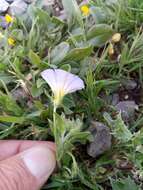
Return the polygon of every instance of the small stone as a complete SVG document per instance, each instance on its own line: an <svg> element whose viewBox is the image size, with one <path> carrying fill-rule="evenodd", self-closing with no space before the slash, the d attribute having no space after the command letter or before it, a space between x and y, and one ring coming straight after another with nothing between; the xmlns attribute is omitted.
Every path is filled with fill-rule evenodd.
<svg viewBox="0 0 143 190"><path fill-rule="evenodd" d="M59 7L56 7L55 10L58 11L60 10Z"/></svg>
<svg viewBox="0 0 143 190"><path fill-rule="evenodd" d="M125 100L129 99L129 95L127 93L124 97Z"/></svg>
<svg viewBox="0 0 143 190"><path fill-rule="evenodd" d="M43 7L47 7L51 5L54 5L55 1L56 0L43 0L42 5L43 3Z"/></svg>
<svg viewBox="0 0 143 190"><path fill-rule="evenodd" d="M112 95L112 105L116 105L119 101L119 94L116 93Z"/></svg>
<svg viewBox="0 0 143 190"><path fill-rule="evenodd" d="M7 11L8 7L9 7L9 3L8 2L4 0L0 0L0 13L4 13L3 12Z"/></svg>
<svg viewBox="0 0 143 190"><path fill-rule="evenodd" d="M28 5L22 0L16 0L10 5L10 8L9 12L13 15L21 15L25 12L26 12Z"/></svg>
<svg viewBox="0 0 143 190"><path fill-rule="evenodd" d="M14 0L5 0L9 3L15 2L14 1Z"/></svg>
<svg viewBox="0 0 143 190"><path fill-rule="evenodd" d="M85 0L77 2L80 3L80 6L89 4L89 0Z"/></svg>
<svg viewBox="0 0 143 190"><path fill-rule="evenodd" d="M22 88L19 88L12 91L12 96L16 101L19 100L26 98L27 98L27 94L26 93Z"/></svg>
<svg viewBox="0 0 143 190"><path fill-rule="evenodd" d="M91 128L90 126L89 130L93 136L93 141L88 145L87 150L88 155L89 155L94 158L95 158L102 154L111 148L111 136L109 128L102 123L98 122L94 122L94 120L91 124Z"/></svg>
<svg viewBox="0 0 143 190"><path fill-rule="evenodd" d="M136 81L132 80L124 80L122 83L124 87L128 90L134 90L137 86L137 85Z"/></svg>
<svg viewBox="0 0 143 190"><path fill-rule="evenodd" d="M59 16L57 17L60 19L64 21L64 19L65 21L67 17L66 16L66 15L64 11L61 11Z"/></svg>
<svg viewBox="0 0 143 190"><path fill-rule="evenodd" d="M117 111L121 112L122 117L125 122L128 121L129 121L133 120L135 115L135 111L138 110L138 105L134 102L136 101L120 101L115 107Z"/></svg>
<svg viewBox="0 0 143 190"><path fill-rule="evenodd" d="M29 4L34 2L36 0L24 0L25 2Z"/></svg>

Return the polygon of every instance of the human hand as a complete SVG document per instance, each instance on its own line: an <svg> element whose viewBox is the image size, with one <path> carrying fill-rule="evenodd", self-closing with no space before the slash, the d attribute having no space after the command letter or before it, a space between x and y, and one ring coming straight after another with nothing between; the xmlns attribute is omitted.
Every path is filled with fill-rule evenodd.
<svg viewBox="0 0 143 190"><path fill-rule="evenodd" d="M16 141L10 140L12 141L0 141L0 190L39 190L46 181L53 171L55 167L56 163L55 156L55 147L54 143L50 142L28 141Z"/></svg>

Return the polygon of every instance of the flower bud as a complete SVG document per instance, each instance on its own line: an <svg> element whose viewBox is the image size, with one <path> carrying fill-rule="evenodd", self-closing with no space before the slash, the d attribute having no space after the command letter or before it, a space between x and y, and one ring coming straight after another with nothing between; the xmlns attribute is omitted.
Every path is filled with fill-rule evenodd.
<svg viewBox="0 0 143 190"><path fill-rule="evenodd" d="M109 55L113 55L114 53L114 48L112 44L110 44L108 48L108 53Z"/></svg>
<svg viewBox="0 0 143 190"><path fill-rule="evenodd" d="M116 43L120 41L121 39L121 34L119 33L115 33L112 37L112 42Z"/></svg>

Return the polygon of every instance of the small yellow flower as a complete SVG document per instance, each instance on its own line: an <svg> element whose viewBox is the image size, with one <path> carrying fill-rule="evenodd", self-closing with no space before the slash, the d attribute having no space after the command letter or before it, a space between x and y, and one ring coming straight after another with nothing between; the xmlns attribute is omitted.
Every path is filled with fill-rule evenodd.
<svg viewBox="0 0 143 190"><path fill-rule="evenodd" d="M83 5L82 7L81 5L81 10L84 16L88 16L90 14L90 10L88 6L87 5Z"/></svg>
<svg viewBox="0 0 143 190"><path fill-rule="evenodd" d="M108 53L110 56L114 54L114 47L111 43L108 48Z"/></svg>
<svg viewBox="0 0 143 190"><path fill-rule="evenodd" d="M13 22L14 18L13 20L13 16L12 18L9 14L6 14L5 17L6 22L9 23Z"/></svg>
<svg viewBox="0 0 143 190"><path fill-rule="evenodd" d="M15 44L15 40L11 37L8 38L8 43L10 46L14 46Z"/></svg>
<svg viewBox="0 0 143 190"><path fill-rule="evenodd" d="M116 43L120 41L121 39L121 34L119 33L115 33L112 37L112 42Z"/></svg>

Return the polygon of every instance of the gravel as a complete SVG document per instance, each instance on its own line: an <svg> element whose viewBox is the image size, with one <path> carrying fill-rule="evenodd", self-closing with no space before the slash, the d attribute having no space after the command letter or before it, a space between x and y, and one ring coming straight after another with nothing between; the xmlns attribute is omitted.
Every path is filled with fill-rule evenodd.
<svg viewBox="0 0 143 190"><path fill-rule="evenodd" d="M93 136L93 141L88 145L87 150L88 155L89 155L94 158L95 158L102 154L111 148L111 136L109 128L107 126L100 122L96 122L94 121L89 129L89 130Z"/></svg>
<svg viewBox="0 0 143 190"><path fill-rule="evenodd" d="M8 11L11 15L21 15L25 13L29 5L33 3L34 4L40 3L41 4L43 8L48 8L48 6L54 5L56 0L0 0L0 13L4 14L5 13Z"/></svg>
<svg viewBox="0 0 143 190"><path fill-rule="evenodd" d="M6 0L0 0L0 13L2 13L8 10L9 4Z"/></svg>

